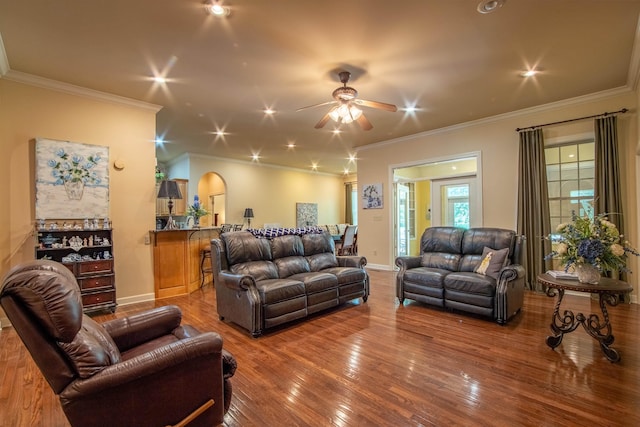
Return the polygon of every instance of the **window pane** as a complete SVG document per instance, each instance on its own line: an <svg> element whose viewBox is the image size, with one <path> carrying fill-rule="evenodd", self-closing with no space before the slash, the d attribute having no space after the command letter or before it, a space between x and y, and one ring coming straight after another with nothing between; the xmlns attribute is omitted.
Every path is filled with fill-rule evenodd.
<svg viewBox="0 0 640 427"><path fill-rule="evenodd" d="M594 178L595 176L595 161L591 160L587 161L582 161L579 163L580 177L583 178Z"/></svg>
<svg viewBox="0 0 640 427"><path fill-rule="evenodd" d="M561 179L566 180L578 179L578 163L573 162L571 163L564 163L560 165Z"/></svg>
<svg viewBox="0 0 640 427"><path fill-rule="evenodd" d="M570 162L574 162L578 160L577 156L578 152L577 145L568 145L566 146L561 146L560 149L560 159L561 163Z"/></svg>
<svg viewBox="0 0 640 427"><path fill-rule="evenodd" d="M545 160L548 165L551 164L556 164L560 162L559 152L559 147L553 147L549 148L545 148Z"/></svg>
<svg viewBox="0 0 640 427"><path fill-rule="evenodd" d="M561 197L565 197L566 198L571 197L574 192L578 191L578 181L576 180L572 180L570 181L563 181L561 187Z"/></svg>
<svg viewBox="0 0 640 427"><path fill-rule="evenodd" d="M591 143L583 143L579 144L579 160L595 160L595 145L592 141Z"/></svg>
<svg viewBox="0 0 640 427"><path fill-rule="evenodd" d="M583 196L589 196L593 199L594 193L594 180L592 179L583 179L579 181L580 193Z"/></svg>
<svg viewBox="0 0 640 427"><path fill-rule="evenodd" d="M555 181L560 180L560 166L556 164L557 165L547 165L546 170L547 168L547 180L550 181Z"/></svg>
<svg viewBox="0 0 640 427"><path fill-rule="evenodd" d="M550 213L551 217L560 217L561 215L561 204L560 200L550 200L549 203Z"/></svg>
<svg viewBox="0 0 640 427"><path fill-rule="evenodd" d="M560 197L560 183L561 182L558 181L554 182L548 182L548 197L551 198L556 198Z"/></svg>

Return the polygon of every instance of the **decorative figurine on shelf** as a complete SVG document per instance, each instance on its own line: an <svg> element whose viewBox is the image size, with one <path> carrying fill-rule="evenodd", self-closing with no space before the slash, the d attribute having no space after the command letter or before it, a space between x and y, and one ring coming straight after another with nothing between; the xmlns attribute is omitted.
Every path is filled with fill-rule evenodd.
<svg viewBox="0 0 640 427"><path fill-rule="evenodd" d="M65 235L62 240L62 245L63 247L67 247L68 241L67 237Z"/></svg>
<svg viewBox="0 0 640 427"><path fill-rule="evenodd" d="M96 230L100 229L99 224L99 219L96 217L95 216L93 223L93 227L92 229Z"/></svg>
<svg viewBox="0 0 640 427"><path fill-rule="evenodd" d="M104 251L103 254L103 259L111 259L111 255L109 251Z"/></svg>
<svg viewBox="0 0 640 427"><path fill-rule="evenodd" d="M50 230L58 230L58 226L57 222L54 222L50 224L49 227Z"/></svg>
<svg viewBox="0 0 640 427"><path fill-rule="evenodd" d="M110 244L110 243L109 239L105 238L103 238L102 241L102 245L105 246L109 246Z"/></svg>
<svg viewBox="0 0 640 427"><path fill-rule="evenodd" d="M78 236L74 236L69 239L69 243L70 247L76 251L78 251L83 247L83 243L82 239Z"/></svg>
<svg viewBox="0 0 640 427"><path fill-rule="evenodd" d="M88 218L85 218L84 221L84 229L86 230L90 229L90 223Z"/></svg>
<svg viewBox="0 0 640 427"><path fill-rule="evenodd" d="M81 230L82 228L83 227L79 224L75 222L74 222L73 226L73 230Z"/></svg>
<svg viewBox="0 0 640 427"><path fill-rule="evenodd" d="M103 224L103 228L104 230L108 230L110 228L109 224L109 220L108 217L104 217Z"/></svg>
<svg viewBox="0 0 640 427"><path fill-rule="evenodd" d="M72 224L68 223L65 221L63 224L63 230L71 230L72 226Z"/></svg>
<svg viewBox="0 0 640 427"><path fill-rule="evenodd" d="M46 230L46 226L45 219L39 219L39 223L38 228L40 230Z"/></svg>
<svg viewBox="0 0 640 427"><path fill-rule="evenodd" d="M88 240L88 244L89 246L93 246L94 244L94 240L93 236L90 236Z"/></svg>

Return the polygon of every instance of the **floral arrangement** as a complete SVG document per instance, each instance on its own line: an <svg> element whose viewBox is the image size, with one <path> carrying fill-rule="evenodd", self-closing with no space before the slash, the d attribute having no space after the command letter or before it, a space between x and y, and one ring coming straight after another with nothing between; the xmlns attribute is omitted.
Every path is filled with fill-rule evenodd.
<svg viewBox="0 0 640 427"><path fill-rule="evenodd" d="M84 184L92 183L93 184L99 184L101 180L97 173L92 170L102 158L98 155L94 155L90 156L85 160L83 156L75 155L71 156L61 148L54 153L59 158L49 160L47 164L52 168L52 176L56 179L55 184L60 185L66 182L81 182Z"/></svg>
<svg viewBox="0 0 640 427"><path fill-rule="evenodd" d="M188 206L187 210L187 214L194 217L195 219L199 219L200 217L205 216L209 214L209 212L201 206L198 194L194 196L194 201L193 205Z"/></svg>
<svg viewBox="0 0 640 427"><path fill-rule="evenodd" d="M584 264L592 265L601 272L618 271L629 271L625 265L629 254L640 255L619 232L615 224L609 221L606 214L597 215L592 219L588 217L578 217L574 212L572 216L572 222L560 224L557 228L558 238L549 236L549 240L557 240L554 251L547 255L544 259L559 258L567 270L572 266Z"/></svg>

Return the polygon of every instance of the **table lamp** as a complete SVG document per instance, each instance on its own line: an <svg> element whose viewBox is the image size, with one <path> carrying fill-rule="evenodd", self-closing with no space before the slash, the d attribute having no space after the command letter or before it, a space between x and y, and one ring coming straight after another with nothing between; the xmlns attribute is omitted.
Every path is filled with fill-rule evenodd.
<svg viewBox="0 0 640 427"><path fill-rule="evenodd" d="M244 214L244 218L247 219L248 223L248 228L251 228L251 218L255 217L254 216L254 214L252 208L246 208Z"/></svg>
<svg viewBox="0 0 640 427"><path fill-rule="evenodd" d="M163 180L161 183L160 188L158 192L157 198L169 198L168 206L169 212L169 217L166 224L165 229L166 230L176 229L177 227L172 217L173 199L182 199L182 195L177 182L170 180Z"/></svg>

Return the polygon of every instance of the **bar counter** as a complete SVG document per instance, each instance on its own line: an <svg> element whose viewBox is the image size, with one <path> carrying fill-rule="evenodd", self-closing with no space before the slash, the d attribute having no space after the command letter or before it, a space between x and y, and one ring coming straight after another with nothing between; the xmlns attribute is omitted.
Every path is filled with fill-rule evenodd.
<svg viewBox="0 0 640 427"><path fill-rule="evenodd" d="M219 236L221 227L203 227L201 228L164 230L150 230L151 243L153 248L154 278L155 295L157 299L187 294L199 289L201 284L201 274L200 270L201 252L206 246L210 245L210 240ZM212 280L211 273L207 273L205 277L205 284Z"/></svg>

